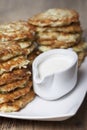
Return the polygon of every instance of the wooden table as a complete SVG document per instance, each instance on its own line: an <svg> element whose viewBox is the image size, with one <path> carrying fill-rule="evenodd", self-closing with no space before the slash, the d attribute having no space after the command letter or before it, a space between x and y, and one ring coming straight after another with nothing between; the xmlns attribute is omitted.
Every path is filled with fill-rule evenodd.
<svg viewBox="0 0 87 130"><path fill-rule="evenodd" d="M5 23L9 21L13 21L21 19L26 19L35 14L42 11L47 9L50 8L58 7L63 8L73 8L77 10L80 14L80 20L82 24L82 26L86 33L87 25L87 1L85 0L58 0L60 1L56 0L0 0L0 23ZM87 130L87 95L82 105L76 115L70 119L67 120L62 122L43 122L37 121L21 120L5 118L0 117L0 130Z"/></svg>

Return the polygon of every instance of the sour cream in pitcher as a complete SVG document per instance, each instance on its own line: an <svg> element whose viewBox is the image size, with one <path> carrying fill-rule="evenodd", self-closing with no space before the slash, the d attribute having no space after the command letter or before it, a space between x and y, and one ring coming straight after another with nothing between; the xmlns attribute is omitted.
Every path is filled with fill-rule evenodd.
<svg viewBox="0 0 87 130"><path fill-rule="evenodd" d="M70 68L68 67L72 65L72 61L68 55L68 57L63 55L64 56L60 55L56 54L56 55L51 56L41 63L40 64L38 68L40 78L41 77L42 78L56 73L66 70L68 68Z"/></svg>

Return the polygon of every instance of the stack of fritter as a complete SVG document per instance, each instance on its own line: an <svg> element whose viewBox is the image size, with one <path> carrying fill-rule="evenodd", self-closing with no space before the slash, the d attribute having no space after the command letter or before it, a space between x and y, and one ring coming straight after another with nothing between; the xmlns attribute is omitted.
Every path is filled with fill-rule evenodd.
<svg viewBox="0 0 87 130"><path fill-rule="evenodd" d="M36 47L36 46L33 41L34 41L35 34L34 33L34 27L30 25L25 21L19 21L17 22L11 23L3 25L0 25L0 111L6 112L10 112L17 111L22 108L29 102L33 99L35 95L33 91L32 86L31 72L28 67L30 62L27 57L29 54L33 52Z"/></svg>
<svg viewBox="0 0 87 130"><path fill-rule="evenodd" d="M82 37L82 29L80 25L79 16L79 15L76 11L67 9L50 9L45 12L38 14L29 19L29 24L34 25L36 29L37 34L37 38L36 40L39 46L38 47L40 52L43 52L51 49L58 48L69 48L75 46L77 46L78 43L79 45ZM77 53L79 57L80 62L79 63L79 67L80 65L82 60L80 60L81 58L81 56L83 60L85 56L85 54L82 56L82 53Z"/></svg>
<svg viewBox="0 0 87 130"><path fill-rule="evenodd" d="M63 9L50 9L46 11L46 12L39 14L35 16L30 19L29 18L29 23L36 26L37 36L37 41L39 45L39 50L44 51L44 49L49 50L49 49L58 48L67 48L72 46L76 44L80 41L81 37L81 33L82 31L80 26L79 17L77 12L73 10Z"/></svg>

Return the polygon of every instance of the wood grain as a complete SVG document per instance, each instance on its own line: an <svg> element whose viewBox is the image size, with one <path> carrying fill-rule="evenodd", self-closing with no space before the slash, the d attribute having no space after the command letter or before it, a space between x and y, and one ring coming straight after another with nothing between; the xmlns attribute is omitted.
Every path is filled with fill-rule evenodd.
<svg viewBox="0 0 87 130"><path fill-rule="evenodd" d="M70 8L74 9L78 11L80 15L80 20L83 28L86 32L86 37L87 35L87 1L85 0L49 0L0 0L0 23L5 23L10 21L14 21L22 19L26 19L37 13L41 12L49 8L55 8L53 7L64 8ZM76 115L70 119L67 120L62 122L46 122L23 120L12 119L4 118L0 117L0 130L87 130L87 95L82 105Z"/></svg>

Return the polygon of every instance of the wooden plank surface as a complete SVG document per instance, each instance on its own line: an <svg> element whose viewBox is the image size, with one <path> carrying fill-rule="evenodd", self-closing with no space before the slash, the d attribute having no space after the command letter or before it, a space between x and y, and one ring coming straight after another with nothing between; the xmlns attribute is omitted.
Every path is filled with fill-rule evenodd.
<svg viewBox="0 0 87 130"><path fill-rule="evenodd" d="M85 0L49 0L0 0L0 23L6 23L6 22L18 20L22 19L26 19L37 13L45 10L49 8L59 7L60 8L71 8L75 9L79 12L80 16L80 20L82 24L83 29L87 32L87 1ZM70 119L62 122L46 122L23 120L11 119L5 118L1 118L0 116L0 130L87 130L87 95L82 105L76 115Z"/></svg>

